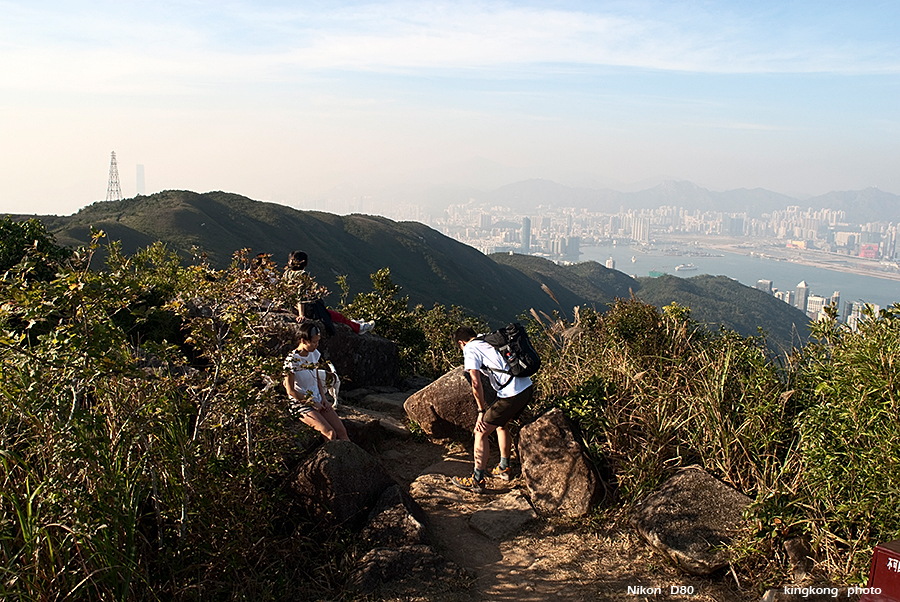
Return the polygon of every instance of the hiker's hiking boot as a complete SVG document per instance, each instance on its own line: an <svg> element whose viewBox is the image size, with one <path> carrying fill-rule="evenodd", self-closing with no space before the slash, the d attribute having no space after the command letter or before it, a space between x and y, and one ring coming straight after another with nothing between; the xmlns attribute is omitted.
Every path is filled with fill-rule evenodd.
<svg viewBox="0 0 900 602"><path fill-rule="evenodd" d="M478 493L484 492L485 488L485 479L483 478L479 481L475 480L474 476L470 476L466 477L452 477L452 483L459 488Z"/></svg>
<svg viewBox="0 0 900 602"><path fill-rule="evenodd" d="M498 464L488 473L491 477L500 479L504 481L508 481L511 479L512 475L511 467L501 468L499 464Z"/></svg>

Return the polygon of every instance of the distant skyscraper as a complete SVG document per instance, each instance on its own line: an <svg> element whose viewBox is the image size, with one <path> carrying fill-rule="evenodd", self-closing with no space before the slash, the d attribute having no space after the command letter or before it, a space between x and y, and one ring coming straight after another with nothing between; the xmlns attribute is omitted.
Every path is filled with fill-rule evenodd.
<svg viewBox="0 0 900 602"><path fill-rule="evenodd" d="M794 298L795 296L794 291L786 290L788 291L778 291L774 293L775 297L790 305L794 306Z"/></svg>
<svg viewBox="0 0 900 602"><path fill-rule="evenodd" d="M828 304L834 308L835 312L838 312L840 308L840 291L835 291L832 295Z"/></svg>
<svg viewBox="0 0 900 602"><path fill-rule="evenodd" d="M769 294L773 294L772 281L770 280L764 280L762 279L757 281L756 286L757 289Z"/></svg>
<svg viewBox="0 0 900 602"><path fill-rule="evenodd" d="M809 293L809 288L805 280L799 283L796 287L796 307L802 311L806 312L807 308L807 301Z"/></svg>
<svg viewBox="0 0 900 602"><path fill-rule="evenodd" d="M522 234L521 249L524 254L530 254L531 230L531 219L525 216L522 220Z"/></svg>
<svg viewBox="0 0 900 602"><path fill-rule="evenodd" d="M650 217L640 217L635 219L633 239L639 242L649 243L650 239Z"/></svg>
<svg viewBox="0 0 900 602"><path fill-rule="evenodd" d="M611 269L615 269L616 262L615 261L611 256L606 262L606 268Z"/></svg>
<svg viewBox="0 0 900 602"><path fill-rule="evenodd" d="M145 195L145 178L144 165L139 163L136 167L136 195Z"/></svg>
<svg viewBox="0 0 900 602"><path fill-rule="evenodd" d="M807 299L806 312L808 316L814 319L820 319L820 315L828 301L825 297L819 295L809 294Z"/></svg>
<svg viewBox="0 0 900 602"><path fill-rule="evenodd" d="M106 201L119 201L122 199L122 195L120 185L115 152L111 152L111 159L109 173L108 188L106 197Z"/></svg>

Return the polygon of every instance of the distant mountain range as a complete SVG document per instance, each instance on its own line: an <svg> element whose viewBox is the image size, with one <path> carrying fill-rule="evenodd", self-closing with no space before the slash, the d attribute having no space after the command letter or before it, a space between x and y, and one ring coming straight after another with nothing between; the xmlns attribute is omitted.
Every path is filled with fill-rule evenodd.
<svg viewBox="0 0 900 602"><path fill-rule="evenodd" d="M109 240L120 240L126 254L160 240L187 258L196 250L205 252L214 266L225 267L238 248L270 253L283 266L291 250L305 250L310 256L309 272L322 284L335 290L335 276L346 275L352 295L372 289L369 274L388 266L394 280L415 305L458 305L471 314L483 316L495 325L514 320L532 308L549 313L559 310L569 317L574 305L593 306L602 311L616 298L627 298L633 294L661 307L674 301L691 307L693 318L715 325L720 323L745 335L755 334L760 325L768 331L774 347L786 347L798 342L796 332L807 332L807 316L775 298L723 277L636 279L591 261L564 267L535 256L496 254L489 257L418 222L395 222L386 218L363 215L338 216L330 213L301 211L277 204L255 201L233 193L213 192L168 191L114 202L97 202L70 216L38 216L55 234L59 243L74 246L89 243L91 226L106 231ZM541 286L552 291L555 301Z"/></svg>
<svg viewBox="0 0 900 602"><path fill-rule="evenodd" d="M710 191L690 182L670 180L644 190L632 192L621 192L609 189L572 188L547 180L525 180L482 193L469 193L474 200L489 205L501 205L514 207L523 212L536 212L541 207L575 207L603 213L615 213L623 209L653 209L662 206L678 206L691 211L745 213L753 217L794 206L844 210L850 223L864 223L880 221L900 222L900 196L872 188L859 191L832 192L803 200L763 189L739 189L722 192Z"/></svg>

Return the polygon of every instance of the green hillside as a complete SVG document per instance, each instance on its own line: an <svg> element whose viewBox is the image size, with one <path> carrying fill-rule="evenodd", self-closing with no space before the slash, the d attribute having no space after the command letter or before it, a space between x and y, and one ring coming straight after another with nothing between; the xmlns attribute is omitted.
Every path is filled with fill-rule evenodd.
<svg viewBox="0 0 900 602"><path fill-rule="evenodd" d="M394 281L415 305L458 305L468 313L484 317L494 325L511 320L533 308L549 313L560 308L568 316L574 305L587 305L602 311L616 298L629 298L632 293L659 307L675 302L691 307L693 318L714 325L722 324L743 334L756 334L758 326L768 332L774 347L783 348L798 342L797 329L806 334L805 316L776 299L726 278L697 277L686 280L672 277L637 280L592 261L564 267L536 256L496 254L489 257L418 222L395 222L385 218L362 215L340 216L328 213L304 211L223 192L168 191L114 202L98 202L71 216L40 216L62 244L75 246L89 242L91 226L106 231L109 240L119 240L127 254L158 240L189 258L194 248L207 254L214 267L226 267L236 249L246 248L269 253L282 265L291 251L301 249L310 255L309 271L319 282L334 290L337 275L346 275L352 295L371 289L370 274L389 266ZM552 291L559 304L542 290L542 284ZM333 292L330 303L337 304L337 294Z"/></svg>
<svg viewBox="0 0 900 602"><path fill-rule="evenodd" d="M385 218L362 215L340 216L322 212L301 211L277 204L258 202L235 194L216 192L200 194L187 191L169 191L115 202L98 202L69 217L40 217L54 231L60 244L75 245L88 243L91 227L105 230L111 240L121 240L127 254L158 240L189 257L193 246L207 254L213 266L226 267L234 251L248 246L255 252L269 252L282 266L291 250L305 250L310 256L309 271L319 282L334 290L337 275L346 275L352 294L371 289L370 274L389 266L394 282L402 287L412 303L457 305L494 323L506 322L532 307L551 312L556 305L532 278L513 268L494 262L473 248L449 238L418 222L395 222ZM567 295L566 300L576 304L583 301ZM332 294L331 303L337 303L337 294Z"/></svg>
<svg viewBox="0 0 900 602"><path fill-rule="evenodd" d="M635 296L660 308L673 302L691 308L691 318L710 325L723 325L745 336L757 335L760 327L765 332L772 347L781 350L807 342L810 322L805 313L759 290L745 286L725 276L700 275L685 279L670 275L657 278L639 278L640 289Z"/></svg>

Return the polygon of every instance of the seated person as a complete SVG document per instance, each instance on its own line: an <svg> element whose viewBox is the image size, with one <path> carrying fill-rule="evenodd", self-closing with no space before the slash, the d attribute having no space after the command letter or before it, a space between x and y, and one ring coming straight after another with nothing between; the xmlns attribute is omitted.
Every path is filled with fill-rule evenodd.
<svg viewBox="0 0 900 602"><path fill-rule="evenodd" d="M289 398L289 408L292 414L298 417L301 421L315 429L330 440L349 440L346 430L335 410L326 397L323 385L319 377L318 363L321 355L317 348L320 338L318 326L310 321L300 325L300 339L297 348L288 355L284 363L284 385Z"/></svg>
<svg viewBox="0 0 900 602"><path fill-rule="evenodd" d="M332 321L344 324L348 326L357 334L364 334L371 331L374 326L374 321L365 321L351 320L340 313L331 309L326 309ZM285 272L285 277L289 279L292 278L292 274L304 274L308 261L308 256L305 252L299 251L295 251L290 254L287 266ZM297 308L300 316L304 317L303 303L309 303L309 300L301 300L298 304ZM327 329L329 333L332 331Z"/></svg>

